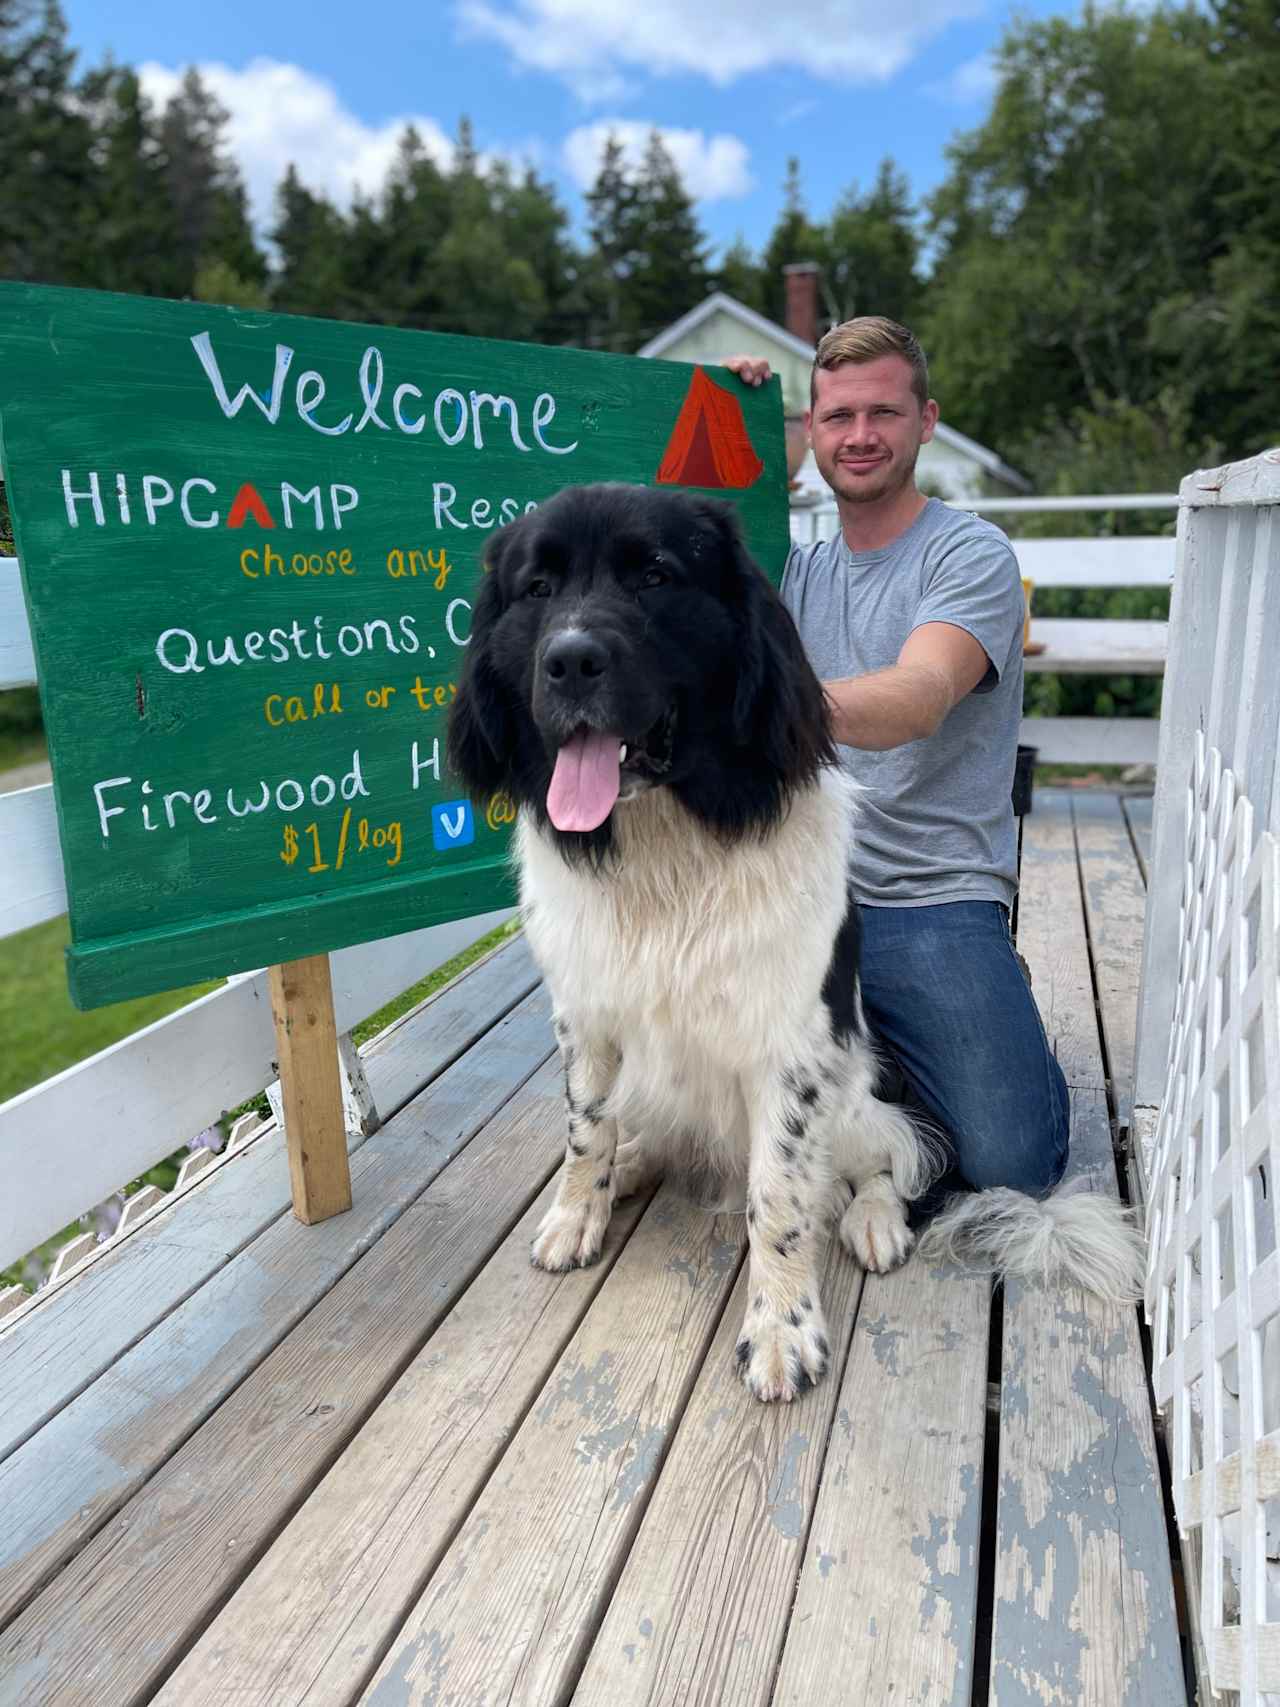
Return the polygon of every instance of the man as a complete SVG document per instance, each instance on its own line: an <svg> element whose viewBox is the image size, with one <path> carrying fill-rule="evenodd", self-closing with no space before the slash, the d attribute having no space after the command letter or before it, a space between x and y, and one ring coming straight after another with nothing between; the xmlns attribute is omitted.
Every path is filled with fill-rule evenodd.
<svg viewBox="0 0 1280 1707"><path fill-rule="evenodd" d="M841 527L836 539L790 551L781 591L829 698L842 763L862 787L854 887L862 922L862 991L868 1019L905 1081L905 1098L940 1124L952 1148L952 1172L917 1210L917 1220L960 1180L976 1189L1002 1186L1043 1198L1064 1173L1068 1144L1068 1092L1012 945L1008 920L1018 878L1011 792L1022 700L1023 597L1016 557L999 528L920 493L914 475L920 447L931 439L938 417L920 344L907 329L881 317L861 317L830 330L818 344L806 421L818 469L835 494ZM768 362L742 356L727 363L748 384L769 377Z"/></svg>

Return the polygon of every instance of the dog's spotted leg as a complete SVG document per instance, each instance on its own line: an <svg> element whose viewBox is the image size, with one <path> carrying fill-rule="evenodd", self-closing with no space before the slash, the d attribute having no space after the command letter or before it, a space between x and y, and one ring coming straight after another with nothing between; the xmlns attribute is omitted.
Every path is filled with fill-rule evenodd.
<svg viewBox="0 0 1280 1707"><path fill-rule="evenodd" d="M838 1232L843 1246L866 1271L885 1273L900 1265L910 1253L914 1239L908 1227L904 1198L917 1195L925 1186L934 1163L926 1139L900 1107L879 1101L874 1095L875 1067L866 1051L856 1043L851 1046L846 1065L847 1079L833 1158L836 1170L854 1185L855 1199L843 1207Z"/></svg>
<svg viewBox="0 0 1280 1707"><path fill-rule="evenodd" d="M565 1071L568 1130L565 1159L556 1202L544 1218L532 1245L533 1265L555 1272L591 1265L599 1258L615 1195L614 1163L618 1137L616 1120L605 1111L608 1095L618 1073L619 1055L610 1044L577 1040L565 1020L557 1020L556 1029Z"/></svg>
<svg viewBox="0 0 1280 1707"><path fill-rule="evenodd" d="M750 1298L736 1352L739 1369L750 1391L763 1402L790 1402L822 1378L829 1363L829 1341L818 1288L817 1257L831 1190L828 1132L830 1088L823 1084L816 1064L787 1070L765 1085L747 1103L753 1110L747 1216L750 1251Z"/></svg>

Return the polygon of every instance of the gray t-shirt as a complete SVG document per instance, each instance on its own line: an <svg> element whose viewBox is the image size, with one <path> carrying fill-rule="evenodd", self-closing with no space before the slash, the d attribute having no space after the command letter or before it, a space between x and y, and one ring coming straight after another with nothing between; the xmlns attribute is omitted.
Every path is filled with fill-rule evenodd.
<svg viewBox="0 0 1280 1707"><path fill-rule="evenodd" d="M1016 840L1011 795L1023 694L1023 597L1018 563L1003 531L983 520L931 498L913 524L886 548L853 553L841 537L790 551L781 589L818 677L827 682L892 667L912 630L936 620L962 628L978 639L989 659L988 675L951 712L933 735L884 752L839 747L841 763L861 786L853 886L860 903L883 906L925 905L988 898L1010 905L1016 892Z"/></svg>

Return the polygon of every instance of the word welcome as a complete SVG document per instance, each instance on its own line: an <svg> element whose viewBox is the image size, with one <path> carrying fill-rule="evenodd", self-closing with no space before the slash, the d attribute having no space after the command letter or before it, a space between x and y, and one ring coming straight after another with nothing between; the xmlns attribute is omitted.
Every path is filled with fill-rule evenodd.
<svg viewBox="0 0 1280 1707"><path fill-rule="evenodd" d="M383 405L384 365L380 349L369 345L359 364L357 383L363 409L357 422L353 409L336 421L323 422L315 418L328 393L325 378L313 368L299 374L294 389L294 407L299 419L316 431L331 437L370 427L415 436L424 432L429 420L440 443L453 448L469 437L475 450L485 450L485 411L496 420L505 415L508 438L514 449L528 453L534 448L521 437L521 409L509 395L444 387L427 400L419 386L407 381L396 386L388 403ZM207 330L190 339L222 413L228 418L236 417L246 402L251 402L273 426L279 421L295 350L284 344L276 344L270 391L261 391L248 381L231 397ZM558 407L552 393L542 392L534 400L526 427L540 450L561 457L577 450L577 442L560 446L546 441L542 429L551 427ZM390 421L378 413L380 407L389 411Z"/></svg>

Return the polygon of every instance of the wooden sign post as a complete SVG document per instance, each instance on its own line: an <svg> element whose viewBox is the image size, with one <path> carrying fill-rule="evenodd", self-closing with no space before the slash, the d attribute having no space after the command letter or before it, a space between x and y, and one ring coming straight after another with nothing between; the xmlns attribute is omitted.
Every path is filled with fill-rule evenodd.
<svg viewBox="0 0 1280 1707"><path fill-rule="evenodd" d="M444 742L486 543L495 530L567 485L605 479L682 485L733 501L758 561L780 575L788 543L784 439L778 385L755 390L685 365L36 286L0 284L0 445L40 678L70 909L69 985L85 1008L246 968L270 967L298 1214L313 1221L349 1203L326 956L329 950L511 905L510 806L500 799L474 807L446 770Z"/></svg>
<svg viewBox="0 0 1280 1707"><path fill-rule="evenodd" d="M323 953L269 968L272 1014L276 1033L285 1128L294 1213L309 1225L351 1208L352 1198L329 961Z"/></svg>

